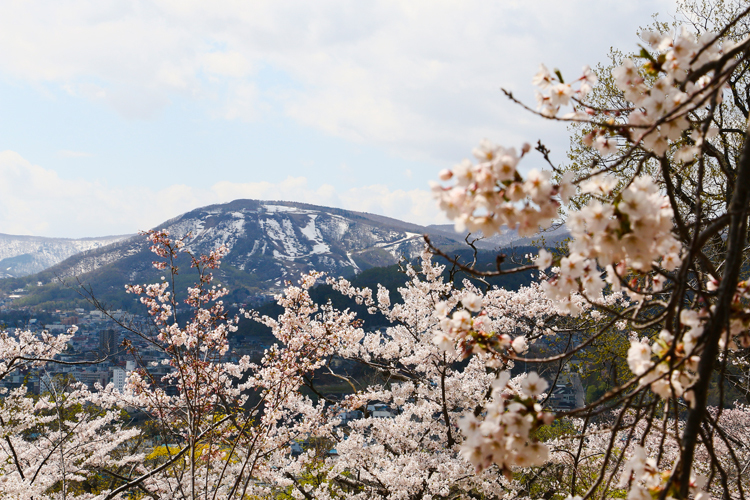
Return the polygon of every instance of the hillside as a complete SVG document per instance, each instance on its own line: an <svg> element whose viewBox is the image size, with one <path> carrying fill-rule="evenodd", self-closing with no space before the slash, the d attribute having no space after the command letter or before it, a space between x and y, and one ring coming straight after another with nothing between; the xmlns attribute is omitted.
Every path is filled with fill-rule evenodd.
<svg viewBox="0 0 750 500"><path fill-rule="evenodd" d="M529 237L520 237L516 229L509 229L504 226L502 233L496 234L488 238L484 238L481 233L471 235L471 239L480 238L475 243L478 249L492 250L511 247L517 247L530 246L543 239L546 246L553 246L569 237L569 233L564 224L541 232L535 236ZM447 224L443 225L433 225L427 226L428 231L433 232L439 232L442 234L451 234L455 237L460 237L462 240L468 233L456 234L453 224Z"/></svg>
<svg viewBox="0 0 750 500"><path fill-rule="evenodd" d="M250 303L264 300L269 294L281 289L286 280L294 280L302 273L315 269L332 275L351 276L370 268L392 265L402 257L415 258L424 246L422 235L429 232L436 244L449 248L462 244L462 236L439 228L428 228L381 216L299 203L237 200L230 203L199 208L161 224L155 229L167 229L173 237L184 237L187 251L197 254L210 251L223 243L230 250L218 274L219 282L233 291L233 301ZM77 254L39 273L23 277L0 280L0 290L6 297L16 290L25 290L12 302L12 306L51 307L81 300L75 289L82 285L92 290L96 296L109 304L129 309L134 305L132 297L122 293L125 284L157 281L161 274L150 265L154 259L144 236L138 235ZM189 271L189 260L186 255L177 261L183 270L175 286L179 292L195 279Z"/></svg>
<svg viewBox="0 0 750 500"><path fill-rule="evenodd" d="M74 239L0 234L0 278L21 277L40 272L53 266L72 256L81 252L103 247L112 243L131 237L133 235L127 235Z"/></svg>

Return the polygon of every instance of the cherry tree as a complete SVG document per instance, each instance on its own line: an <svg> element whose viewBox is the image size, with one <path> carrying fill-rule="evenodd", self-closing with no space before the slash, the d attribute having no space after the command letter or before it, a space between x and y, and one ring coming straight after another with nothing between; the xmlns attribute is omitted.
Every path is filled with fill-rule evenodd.
<svg viewBox="0 0 750 500"><path fill-rule="evenodd" d="M162 361L142 363L127 377L124 393L118 402L121 406L142 412L150 419L152 431L162 444L152 448L147 456L141 451L139 463L125 473L103 467L102 472L118 479L113 486L97 498L128 498L132 493L157 498L223 499L273 496L280 462L288 457L290 443L333 427L324 416L324 407L299 392L305 376L319 368L341 342L355 343L359 331L353 314L315 305L309 298L308 290L316 281L316 274L304 277L300 286L288 288L279 301L286 311L278 320L256 317L272 328L279 341L267 351L259 363L253 363L247 355L233 361L229 355L228 335L235 331L238 318L229 316L221 299L228 291L213 284L213 272L228 249L220 247L206 255L194 256L185 247L184 238L174 238L164 230L148 232L152 251L159 257L153 266L168 273L160 283L126 287L146 306L155 326L153 330L135 329L131 324L119 323L161 353ZM178 272L176 261L180 253L187 254L198 273L198 283L188 289L186 298L181 302L170 289ZM184 307L190 318L181 322L178 317Z"/></svg>
<svg viewBox="0 0 750 500"><path fill-rule="evenodd" d="M1 391L0 410L0 488L3 498L23 499L44 498L91 498L94 490L106 490L109 485L107 479L100 476L99 471L104 468L119 471L134 467L141 458L138 454L131 454L128 446L140 433L139 429L127 427L116 405L118 395L110 387L91 392L84 384L45 377L45 368L50 364L65 363L56 358L66 347L75 332L74 328L67 333L55 336L45 331L37 334L27 330L0 332L0 380L9 378L16 373L26 374L33 370L40 374L40 396L32 398L28 395L26 385Z"/></svg>
<svg viewBox="0 0 750 500"><path fill-rule="evenodd" d="M548 458L547 448L533 438L534 430L551 421L553 414L544 412L537 399L545 390L548 384L535 373L512 378L498 352L476 348L480 345L495 345L520 354L538 339L553 334L558 309L537 284L514 293L499 289L484 293L467 282L460 290L443 277L444 266L434 264L426 251L418 268L408 265L404 266L410 281L398 291L400 299L393 302L387 289L357 289L344 279L328 279L333 288L386 317L393 326L343 337L337 335L335 353L340 358L361 363L383 375L380 383L358 388L358 380L336 372L330 364L325 367L351 384L353 392L342 400L330 400L329 421L340 425L341 411L364 410L365 415L342 426L319 428L315 436L335 445L336 455L329 458L313 449L292 460L285 456L278 465L288 480L276 483L305 498L458 498L470 493L492 499L520 489L510 469L514 463L526 467L543 464ZM444 313L458 306L467 311L485 311L481 319L485 338L478 339L464 338L459 347L441 332L447 323L468 326L469 313L449 320ZM476 428L478 415L485 414L486 428L493 417L495 431L507 444L492 443L493 455L489 456L476 452L484 443L464 438L461 428ZM392 418L380 418L365 410L372 401L388 406ZM312 484L299 481L304 471L317 470L317 481ZM478 353L464 364L460 361L474 350ZM500 331L513 331L514 336L489 334ZM500 466L490 468L493 458Z"/></svg>
<svg viewBox="0 0 750 500"><path fill-rule="evenodd" d="M516 149L483 141L469 160L439 174L442 182L433 187L441 207L457 226L489 236L509 226L528 236L563 219L572 237L565 249L539 251L532 264L509 270L474 272L477 276L538 270L540 281L516 292L477 289L468 282L459 287L441 278L442 269L424 256L420 271L408 267L410 280L394 304L385 290L358 290L345 280L332 280L333 287L385 316L393 325L384 331L364 332L352 313L312 303L308 291L316 276L309 276L277 299L286 311L276 319L252 316L270 327L279 340L259 365L222 363L206 357L224 350L227 328L215 330L224 309L204 309L200 304L218 300L222 292L194 289L196 317L185 329L170 322L176 305L165 284L137 289L161 325L159 338L175 371L164 379L181 388L177 397L158 390L141 374L129 381L137 403L182 436L185 465L167 461L166 474L143 473L154 490L191 497L244 494L287 495L297 498L483 498L547 496L657 498L717 495L744 498L747 458L739 428L746 417L743 409L708 408L708 393L713 384L724 407L722 374L730 371L733 353L750 346L747 282L742 280L750 189L750 153L746 130L722 129L725 93L744 75L750 41L726 36L749 12L744 10L713 33L682 29L641 33L645 45L637 58L624 59L610 74L624 106L608 109L589 102L599 78L588 66L574 81L542 66L531 82L538 87L538 117L585 126L584 144L597 153L586 170L570 171L556 166L546 148L537 146L543 168L519 169L533 153L528 144ZM612 331L627 339L629 378L582 408L555 414L544 410L550 384L533 371L512 377L520 362L562 367ZM309 375L322 369L351 383L352 393L341 401L311 400L300 392L303 385L315 391ZM362 386L334 369L333 355L362 363L382 374L381 383ZM341 428L336 418L345 410L365 409L374 400L390 406L394 418L380 420L368 415ZM535 355L534 343L568 334L568 343L553 356ZM741 137L738 154L727 161L715 153L728 133ZM296 438L320 444L294 458L289 447ZM241 412L248 390L258 391L264 404ZM709 182L730 192L722 206L705 187ZM219 461L200 460L206 448L216 450ZM178 248L160 236L170 259ZM219 255L195 263L211 268ZM215 445L202 442L205 435L217 436Z"/></svg>
<svg viewBox="0 0 750 500"><path fill-rule="evenodd" d="M511 378L505 356L524 354L540 339L572 334L566 308L547 297L539 283L512 293L498 288L484 292L468 282L458 289L426 251L419 266L406 265L409 281L393 304L387 289L356 289L345 279L328 279L335 289L385 317L394 325L382 331L364 331L355 313L313 303L308 290L321 278L314 272L276 298L285 311L275 319L249 312L245 315L268 326L278 340L256 365L246 358L233 362L227 360L228 338L238 319L227 316L220 299L227 291L212 285L212 274L225 250L220 248L206 256L191 258L200 275L198 284L188 290L186 302L192 318L182 325L175 319L181 304L169 290L170 278L153 285L127 287L146 305L158 328L152 333L133 330L165 354L162 363L144 364L129 376L120 404L148 414L165 444L125 473L102 469L119 481L99 497L114 498L137 491L147 495L177 498L243 498L251 494L264 497L287 494L309 498L455 498L471 491L490 498L525 489L513 477L515 467L541 466L549 457L548 449L532 433L553 420L553 414L543 411L539 398L549 384L534 372ZM154 252L162 258L154 265L173 274L184 243L162 231L149 233ZM326 372L350 382L353 391L344 399L332 400L321 393L316 401L302 394L303 388L315 392L315 373ZM466 336L456 348L449 344L456 327L469 327L470 313L449 319L449 310L483 311L483 338ZM368 385L338 372L333 357L361 363L382 375L379 383ZM466 439L463 434L483 424L476 418L485 415L508 440L501 448L486 439ZM375 400L389 406L394 418L383 419L367 413L367 406ZM364 409L366 416L341 427L341 412ZM295 456L292 452L294 442L320 443ZM591 308L579 294L571 299L582 311ZM491 458L476 452L489 445L494 450ZM613 295L604 302L615 306L622 298ZM478 355L464 364L460 361L474 351ZM582 317L577 323L583 329L590 320ZM464 417L471 410L474 420Z"/></svg>
<svg viewBox="0 0 750 500"><path fill-rule="evenodd" d="M748 205L750 201L750 147L745 129L722 129L725 89L732 89L745 72L750 42L724 36L749 15L746 9L714 33L679 29L670 33L643 32L644 46L637 59L626 59L612 71L612 79L626 106L607 110L586 101L598 79L587 66L576 80L566 82L558 71L550 72L543 64L532 82L539 88L537 114L544 119L585 124L585 144L598 152L586 171L564 172L555 166L542 144L538 148L550 171L533 169L523 176L517 167L530 152L529 145L517 150L483 142L474 153L479 163L465 162L440 174L442 180L453 184L434 186L444 211L459 225L491 235L506 225L530 233L563 215L572 238L563 256L541 250L534 263L541 269L550 269L542 284L548 297L568 306L571 316L584 314L570 299L577 292L596 310L626 324L632 336L627 362L634 376L589 405L570 413L589 419L606 408L616 408L598 476L582 496L607 496L615 486L611 479L622 462L626 463L620 487L627 487L632 498L705 496L702 489L745 498L741 471L746 466L736 454L720 455L720 441L730 450L733 446L718 419L711 416L706 403L715 371L726 373L731 352L748 346L747 283L740 278L746 253ZM457 342L476 331L472 322L482 318L482 310L468 318L462 309L452 316L472 326L448 330ZM714 151L731 147L718 132L742 137L738 154L725 163ZM710 178L712 184L724 185L730 193L722 207L705 187L709 168L723 179ZM615 449L622 430L628 429L626 443L640 440L641 448L625 454ZM602 303L613 292L624 293L629 303L621 309ZM606 324L571 349L569 356L608 330ZM586 196L578 209L559 211L577 192ZM643 445L653 433L661 444L654 457ZM635 431L637 421L649 422L639 437ZM479 428L480 439L497 439ZM669 441L677 452L665 453ZM583 433L580 446L588 439Z"/></svg>

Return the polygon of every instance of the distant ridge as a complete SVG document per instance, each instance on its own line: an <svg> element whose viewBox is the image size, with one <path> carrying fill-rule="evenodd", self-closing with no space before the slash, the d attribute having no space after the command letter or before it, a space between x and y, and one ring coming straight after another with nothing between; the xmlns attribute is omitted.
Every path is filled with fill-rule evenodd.
<svg viewBox="0 0 750 500"><path fill-rule="evenodd" d="M496 234L488 238L483 238L482 233L472 234L470 239L481 238L475 242L476 248L492 250L512 246L528 246L537 241L544 239L546 245L552 245L569 237L569 233L567 229L564 225L559 225L543 231L531 237L523 237L519 236L517 230L508 228L504 226L500 234ZM449 224L427 226L428 231L440 234L448 237L449 235L462 241L469 233L467 232L459 233L455 231L454 225Z"/></svg>
<svg viewBox="0 0 750 500"><path fill-rule="evenodd" d="M21 277L42 271L80 252L102 247L130 237L133 235L122 235L88 238L54 238L19 235L12 235L0 233L0 278L15 277Z"/></svg>
<svg viewBox="0 0 750 500"><path fill-rule="evenodd" d="M173 237L186 237L186 249L195 254L205 253L223 244L230 249L217 276L222 284L233 290L244 290L247 295L272 293L281 289L287 280L296 281L301 273L316 270L336 276L353 275L367 269L395 264L402 256L411 259L419 255L424 247L423 234L429 233L436 244L448 248L463 244L461 236L383 216L303 203L241 199L227 203L201 207L159 224L155 229L167 229ZM144 236L137 235L113 241L107 245L89 248L66 259L41 272L0 284L7 296L12 288L28 287L28 293L17 304L32 306L61 297L59 279L70 281L74 277L90 287L102 298L119 301L125 284L157 281L162 272L155 270L151 264L155 259ZM191 283L188 271L179 276L181 288ZM181 267L189 271L189 262L184 258Z"/></svg>

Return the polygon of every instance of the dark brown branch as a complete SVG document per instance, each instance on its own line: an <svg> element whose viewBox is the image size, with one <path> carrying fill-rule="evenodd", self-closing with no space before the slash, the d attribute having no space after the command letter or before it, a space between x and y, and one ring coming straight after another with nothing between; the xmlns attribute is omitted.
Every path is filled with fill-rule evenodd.
<svg viewBox="0 0 750 500"><path fill-rule="evenodd" d="M731 304L738 281L747 229L747 212L750 199L750 134L746 134L746 138L737 170L737 178L728 211L730 217L729 232L727 240L727 254L722 278L717 295L717 301L707 324L704 334L704 347L697 371L698 379L692 389L694 393L694 406L689 412L682 441L683 448L680 460L680 497L687 500L689 492L689 483L695 449L702 423L705 418L708 387L718 353L720 336L728 324Z"/></svg>

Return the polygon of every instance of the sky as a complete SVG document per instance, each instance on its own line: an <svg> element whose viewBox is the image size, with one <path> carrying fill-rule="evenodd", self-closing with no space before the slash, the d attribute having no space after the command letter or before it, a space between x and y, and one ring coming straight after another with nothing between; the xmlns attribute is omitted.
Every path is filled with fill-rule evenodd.
<svg viewBox="0 0 750 500"><path fill-rule="evenodd" d="M198 207L243 198L296 201L381 214L420 224L445 223L427 187L440 170L465 159L483 137L508 147L541 140L552 150L552 160L563 163L569 139L564 125L543 121L508 101L499 89L505 88L533 106L535 101L531 80L541 62L575 79L583 66L606 62L610 47L636 51L638 28L648 25L654 13L669 21L676 10L674 0L558 0L356 1L38 0L0 1L0 233L73 238L135 233ZM537 158L522 162L524 169L542 165Z"/></svg>

